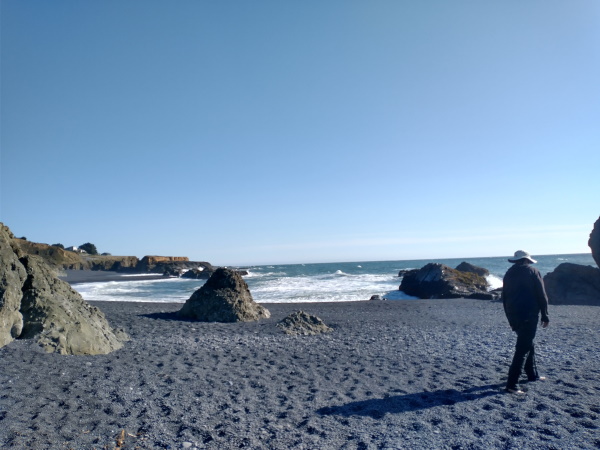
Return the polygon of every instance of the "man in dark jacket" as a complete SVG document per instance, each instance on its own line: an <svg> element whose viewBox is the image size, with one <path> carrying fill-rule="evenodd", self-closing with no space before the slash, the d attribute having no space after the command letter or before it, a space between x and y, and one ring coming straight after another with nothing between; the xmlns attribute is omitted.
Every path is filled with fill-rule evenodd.
<svg viewBox="0 0 600 450"><path fill-rule="evenodd" d="M502 298L506 316L511 327L517 334L517 339L514 356L509 370L506 390L511 393L522 395L524 392L518 388L518 380L524 368L528 381L536 381L546 379L539 376L535 361L534 343L533 343L537 328L537 322L541 312L541 322L543 329L549 325L548 310L548 301L542 277L539 271L530 265L537 262L526 252L519 249L509 261L514 263L504 276Z"/></svg>

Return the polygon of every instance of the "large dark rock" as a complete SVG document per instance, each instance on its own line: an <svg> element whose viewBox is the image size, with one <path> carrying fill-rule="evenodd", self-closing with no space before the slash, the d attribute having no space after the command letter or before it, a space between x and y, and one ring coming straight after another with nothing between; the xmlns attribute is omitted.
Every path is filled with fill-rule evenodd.
<svg viewBox="0 0 600 450"><path fill-rule="evenodd" d="M247 285L239 273L234 270L226 268L219 268L212 275L205 284L190 297L179 312L180 316L206 322L227 322L252 321L270 317L269 311L254 301Z"/></svg>
<svg viewBox="0 0 600 450"><path fill-rule="evenodd" d="M304 311L296 311L289 315L276 325L280 328L287 334L292 335L316 335L333 331L333 329L327 326L319 317L305 313Z"/></svg>
<svg viewBox="0 0 600 450"><path fill-rule="evenodd" d="M455 269L464 272L474 273L484 277L488 276L490 274L489 270L478 266L476 266L467 262L461 262Z"/></svg>
<svg viewBox="0 0 600 450"><path fill-rule="evenodd" d="M550 304L577 305L595 305L600 306L600 269L591 266L587 266L569 263L562 263L553 271L547 274L544 278L544 283Z"/></svg>
<svg viewBox="0 0 600 450"><path fill-rule="evenodd" d="M121 347L128 338L124 331L112 329L101 311L85 302L82 297L65 282L57 278L54 272L40 257L24 253L16 241L11 239L11 235L8 229L0 224L0 323L0 347L17 338L27 338L36 340L47 352L76 355L107 354Z"/></svg>
<svg viewBox="0 0 600 450"><path fill-rule="evenodd" d="M594 224L594 226L589 238L588 244L591 249L592 255L597 265L600 267L600 217Z"/></svg>
<svg viewBox="0 0 600 450"><path fill-rule="evenodd" d="M445 265L437 263L429 263L420 269L405 273L399 289L408 295L425 299L436 298L482 298L483 294L487 294L487 282L483 277L474 273L463 272L451 268Z"/></svg>

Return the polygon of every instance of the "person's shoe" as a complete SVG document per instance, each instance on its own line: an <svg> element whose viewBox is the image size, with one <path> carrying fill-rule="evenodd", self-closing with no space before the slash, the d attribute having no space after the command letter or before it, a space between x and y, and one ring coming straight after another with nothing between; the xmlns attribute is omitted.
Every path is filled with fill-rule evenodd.
<svg viewBox="0 0 600 450"><path fill-rule="evenodd" d="M546 377L540 376L536 376L538 377L528 378L528 382L542 381L546 381L547 379Z"/></svg>
<svg viewBox="0 0 600 450"><path fill-rule="evenodd" d="M517 388L506 388L506 392L515 395L520 396L525 395L525 392Z"/></svg>

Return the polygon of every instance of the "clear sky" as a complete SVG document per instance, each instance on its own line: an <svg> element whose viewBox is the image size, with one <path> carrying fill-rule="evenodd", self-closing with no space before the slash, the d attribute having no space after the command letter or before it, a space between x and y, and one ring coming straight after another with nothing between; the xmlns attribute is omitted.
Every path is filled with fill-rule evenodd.
<svg viewBox="0 0 600 450"><path fill-rule="evenodd" d="M600 212L600 4L597 0L421 1L328 1L1 0L1 80L0 219L17 235L39 242L77 245L92 241L101 252L142 257L148 254L186 256L220 265L442 258L510 255L520 247L534 254L590 252L586 240Z"/></svg>

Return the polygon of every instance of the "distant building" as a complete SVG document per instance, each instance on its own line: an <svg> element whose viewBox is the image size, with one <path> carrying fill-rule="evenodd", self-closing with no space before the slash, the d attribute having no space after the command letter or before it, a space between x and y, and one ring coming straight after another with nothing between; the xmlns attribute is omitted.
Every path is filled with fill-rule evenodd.
<svg viewBox="0 0 600 450"><path fill-rule="evenodd" d="M77 253L87 253L86 251L75 246L71 246L66 248L65 249L65 250Z"/></svg>

